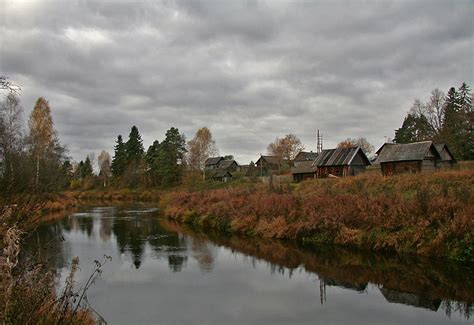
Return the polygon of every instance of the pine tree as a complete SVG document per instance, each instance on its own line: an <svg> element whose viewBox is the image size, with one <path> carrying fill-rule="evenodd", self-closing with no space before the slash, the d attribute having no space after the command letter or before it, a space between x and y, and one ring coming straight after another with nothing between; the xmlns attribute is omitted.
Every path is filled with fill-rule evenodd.
<svg viewBox="0 0 474 325"><path fill-rule="evenodd" d="M82 177L85 178L93 176L93 169L90 158L88 157L87 157L84 163L82 171Z"/></svg>
<svg viewBox="0 0 474 325"><path fill-rule="evenodd" d="M142 141L141 136L136 126L132 126L131 131L129 135L129 139L126 144L126 148L127 162L129 163L134 162L138 162L143 158L144 150L143 144Z"/></svg>
<svg viewBox="0 0 474 325"><path fill-rule="evenodd" d="M158 174L164 185L170 185L180 181L184 167L184 161L186 150L185 145L186 143L184 135L180 134L177 128L171 127L166 133L166 138L161 144L158 157L160 162L158 170Z"/></svg>
<svg viewBox="0 0 474 325"><path fill-rule="evenodd" d="M405 118L401 128L400 128L395 131L394 143L407 143L423 141L431 140L433 136L432 128L424 115L416 116L415 114L409 113Z"/></svg>
<svg viewBox="0 0 474 325"><path fill-rule="evenodd" d="M114 177L118 177L122 175L124 172L126 167L127 159L126 145L123 142L122 136L118 134L118 136L115 147L114 148L114 156L112 160L111 167L112 173Z"/></svg>
<svg viewBox="0 0 474 325"><path fill-rule="evenodd" d="M148 149L146 155L147 168L150 181L152 185L156 186L160 184L159 173L158 175L159 163L160 143L156 139Z"/></svg>

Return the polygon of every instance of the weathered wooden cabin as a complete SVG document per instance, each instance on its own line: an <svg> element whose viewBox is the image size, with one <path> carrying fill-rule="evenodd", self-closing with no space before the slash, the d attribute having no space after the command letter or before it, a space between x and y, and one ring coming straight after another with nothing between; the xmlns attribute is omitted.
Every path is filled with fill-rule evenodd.
<svg viewBox="0 0 474 325"><path fill-rule="evenodd" d="M210 157L206 159L205 164L205 170L211 170L219 168L219 163L225 159L222 157Z"/></svg>
<svg viewBox="0 0 474 325"><path fill-rule="evenodd" d="M318 154L314 152L310 152L300 151L296 156L293 162L294 162L294 166L296 167L302 163L305 162L309 161L313 162L316 158Z"/></svg>
<svg viewBox="0 0 474 325"><path fill-rule="evenodd" d="M256 166L255 171L257 175L255 176L267 176L271 173L274 172L289 168L290 164L290 162L286 160L281 161L278 157L274 156L263 156L262 154L255 164Z"/></svg>
<svg viewBox="0 0 474 325"><path fill-rule="evenodd" d="M310 160L306 161L302 161L298 163L298 165L295 164L295 166L292 170L293 181L298 182L300 182L307 179L315 178L316 175L317 167L313 165L313 160Z"/></svg>
<svg viewBox="0 0 474 325"><path fill-rule="evenodd" d="M212 176L212 180L216 181L225 182L226 182L232 179L233 176L230 171L222 169L217 169L213 175Z"/></svg>
<svg viewBox="0 0 474 325"><path fill-rule="evenodd" d="M425 141L416 143L400 144L386 143L376 152L378 156L375 164L380 164L382 173L384 175L389 175L408 172L435 171L437 164L441 157L432 141Z"/></svg>
<svg viewBox="0 0 474 325"><path fill-rule="evenodd" d="M316 167L316 172L315 176L318 178L324 178L330 175L341 177L358 175L361 172L365 171L367 165L372 165L363 151L358 145L353 147L330 149L323 150L314 161L312 165Z"/></svg>
<svg viewBox="0 0 474 325"><path fill-rule="evenodd" d="M238 170L239 168L239 167L238 163L234 160L221 160L218 165L218 168L221 169L226 170L230 172L234 172Z"/></svg>
<svg viewBox="0 0 474 325"><path fill-rule="evenodd" d="M440 169L448 169L453 167L456 162L457 164L457 162L450 150L446 144L436 144L435 146L441 158L441 159L436 162L436 167Z"/></svg>

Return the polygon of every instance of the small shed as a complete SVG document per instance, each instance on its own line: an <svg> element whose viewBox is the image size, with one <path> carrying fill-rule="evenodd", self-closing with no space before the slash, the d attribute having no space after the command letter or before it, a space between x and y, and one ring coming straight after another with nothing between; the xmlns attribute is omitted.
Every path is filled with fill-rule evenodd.
<svg viewBox="0 0 474 325"><path fill-rule="evenodd" d="M435 147L439 154L441 158L436 162L436 167L440 169L445 169L452 168L457 161L456 160L450 150L446 144L435 144Z"/></svg>
<svg viewBox="0 0 474 325"><path fill-rule="evenodd" d="M383 176L408 172L432 171L436 170L437 161L441 160L441 157L432 141L425 141L416 143L400 144L386 143L376 152L378 156L375 164L380 164Z"/></svg>
<svg viewBox="0 0 474 325"><path fill-rule="evenodd" d="M206 159L205 164L205 170L211 170L219 168L219 163L225 159L222 157L210 157Z"/></svg>
<svg viewBox="0 0 474 325"><path fill-rule="evenodd" d="M232 179L233 176L230 171L221 169L217 169L213 175L212 176L212 180L216 181L225 182L226 182Z"/></svg>
<svg viewBox="0 0 474 325"><path fill-rule="evenodd" d="M363 151L359 146L353 146L353 147L330 149L323 150L317 157L313 163L313 166L317 167L316 172L316 178L324 178L330 175L339 176L337 177L353 176L365 171L367 165L372 165Z"/></svg>
<svg viewBox="0 0 474 325"><path fill-rule="evenodd" d="M313 162L316 158L318 154L314 152L310 151L311 152L300 151L296 156L294 160L294 166L296 167L300 164L304 162L309 161Z"/></svg>
<svg viewBox="0 0 474 325"><path fill-rule="evenodd" d="M292 169L293 181L298 182L300 182L307 179L315 178L317 169L317 167L313 165L313 161L301 161Z"/></svg>

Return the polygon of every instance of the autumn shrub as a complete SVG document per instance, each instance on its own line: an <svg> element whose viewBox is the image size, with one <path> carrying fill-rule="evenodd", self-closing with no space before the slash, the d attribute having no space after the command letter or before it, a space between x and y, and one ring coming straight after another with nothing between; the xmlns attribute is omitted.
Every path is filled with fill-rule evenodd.
<svg viewBox="0 0 474 325"><path fill-rule="evenodd" d="M192 219L194 224L224 229L239 233L265 237L300 240L317 243L332 243L340 245L361 247L369 249L447 257L466 260L474 260L470 250L464 248L473 246L474 222L474 206L473 202L474 172L470 170L398 175L389 177L373 174L341 179L308 180L300 184L293 190L274 191L263 185L254 186L251 190L245 187L228 187L216 190L195 192L181 191L166 194L162 199L161 205L163 213L170 218L180 221Z"/></svg>

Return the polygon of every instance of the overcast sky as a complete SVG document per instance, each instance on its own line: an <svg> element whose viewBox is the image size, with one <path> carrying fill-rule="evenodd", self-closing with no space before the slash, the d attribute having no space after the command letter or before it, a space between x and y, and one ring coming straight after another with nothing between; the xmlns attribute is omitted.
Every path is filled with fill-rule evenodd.
<svg viewBox="0 0 474 325"><path fill-rule="evenodd" d="M127 138L132 125L138 125L146 148L156 139L162 140L167 129L174 125L191 140L198 127L210 127L221 154L234 154L239 163L247 163L265 152L269 142L288 133L296 134L308 150L316 150L316 130L323 132L325 148L333 147L346 137L365 137L377 147L384 142L384 136L392 137L416 97L426 101L434 87L446 92L450 86L458 86L464 81L473 87L474 33L474 0L440 1L196 1L40 1L0 1L0 73L22 85L21 102L28 117L37 97L42 96L49 100L60 139L75 160L81 160L89 153L107 149L111 154L118 133Z"/></svg>

